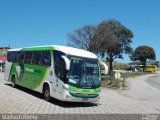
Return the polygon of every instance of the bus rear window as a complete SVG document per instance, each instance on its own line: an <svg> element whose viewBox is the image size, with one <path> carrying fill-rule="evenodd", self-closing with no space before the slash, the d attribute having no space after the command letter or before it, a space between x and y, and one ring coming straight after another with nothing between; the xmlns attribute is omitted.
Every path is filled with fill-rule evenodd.
<svg viewBox="0 0 160 120"><path fill-rule="evenodd" d="M16 62L17 60L17 52L8 52L7 57L7 61L10 62Z"/></svg>

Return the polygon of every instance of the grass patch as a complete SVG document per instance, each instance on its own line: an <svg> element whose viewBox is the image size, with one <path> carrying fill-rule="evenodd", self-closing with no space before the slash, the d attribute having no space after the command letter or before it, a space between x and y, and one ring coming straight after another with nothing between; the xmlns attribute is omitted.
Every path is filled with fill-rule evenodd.
<svg viewBox="0 0 160 120"><path fill-rule="evenodd" d="M101 82L101 87L103 87L115 89L119 88L122 89L123 87L127 87L126 86L125 82L126 83L125 79L121 78L123 79L117 80L111 80L109 75L108 74L105 78L104 76Z"/></svg>
<svg viewBox="0 0 160 120"><path fill-rule="evenodd" d="M132 77L140 76L145 75L150 73L144 72L128 72L126 73L121 73L121 77L125 79Z"/></svg>
<svg viewBox="0 0 160 120"><path fill-rule="evenodd" d="M101 81L101 87L111 88L114 89L118 89L118 88L122 89L127 87L125 83L127 82L123 79L119 80L107 80Z"/></svg>

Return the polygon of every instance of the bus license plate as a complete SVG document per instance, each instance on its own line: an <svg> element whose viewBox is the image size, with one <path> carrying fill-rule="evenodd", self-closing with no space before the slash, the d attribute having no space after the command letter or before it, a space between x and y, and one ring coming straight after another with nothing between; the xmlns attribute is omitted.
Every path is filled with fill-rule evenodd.
<svg viewBox="0 0 160 120"><path fill-rule="evenodd" d="M88 98L82 98L82 101L86 101L84 102L88 101Z"/></svg>

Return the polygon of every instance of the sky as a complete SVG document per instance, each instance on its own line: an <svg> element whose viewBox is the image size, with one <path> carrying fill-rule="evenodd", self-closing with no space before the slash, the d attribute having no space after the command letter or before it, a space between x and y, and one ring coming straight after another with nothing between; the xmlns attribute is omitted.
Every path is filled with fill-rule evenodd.
<svg viewBox="0 0 160 120"><path fill-rule="evenodd" d="M13 48L17 48L52 44L57 45L66 45L67 41L67 34L72 32L76 29L81 27L84 25L97 25L104 20L111 19L116 19L133 32L134 36L133 41L131 45L134 49L141 45L148 45L154 48L156 53L156 57L159 62L160 60L160 0L0 0L0 47L4 47L9 45ZM130 62L128 55L124 55L124 59L122 60L117 59L117 61L122 62Z"/></svg>

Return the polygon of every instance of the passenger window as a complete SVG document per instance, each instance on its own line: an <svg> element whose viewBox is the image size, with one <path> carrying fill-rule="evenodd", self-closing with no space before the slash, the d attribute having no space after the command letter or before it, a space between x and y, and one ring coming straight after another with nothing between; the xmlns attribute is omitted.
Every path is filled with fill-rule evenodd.
<svg viewBox="0 0 160 120"><path fill-rule="evenodd" d="M32 54L32 52L26 52L25 57L24 63L29 64L31 64Z"/></svg>
<svg viewBox="0 0 160 120"><path fill-rule="evenodd" d="M41 65L48 66L52 65L51 64L51 58L50 51L43 51L42 54Z"/></svg>
<svg viewBox="0 0 160 120"><path fill-rule="evenodd" d="M61 56L62 54L63 56L63 53L58 51L54 51L53 55L54 53L54 64L55 72L56 76L65 82L65 81L66 77L65 79L66 74L65 67L65 63Z"/></svg>
<svg viewBox="0 0 160 120"><path fill-rule="evenodd" d="M41 59L41 55L42 57L41 52L35 51L37 52L33 52L33 55L32 64L35 64L40 65Z"/></svg>
<svg viewBox="0 0 160 120"><path fill-rule="evenodd" d="M17 55L18 61L19 63L23 63L24 62L25 54L24 52L18 52Z"/></svg>

